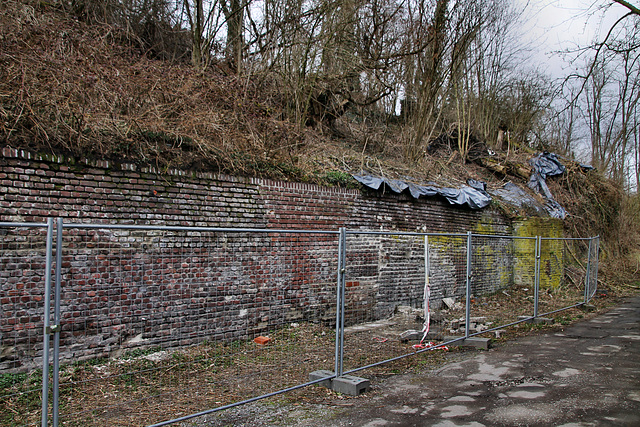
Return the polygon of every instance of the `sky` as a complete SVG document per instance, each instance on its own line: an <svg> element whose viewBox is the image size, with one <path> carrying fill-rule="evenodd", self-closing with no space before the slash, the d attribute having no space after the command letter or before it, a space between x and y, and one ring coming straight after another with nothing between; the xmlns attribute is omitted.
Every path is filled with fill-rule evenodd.
<svg viewBox="0 0 640 427"><path fill-rule="evenodd" d="M596 39L602 40L611 26L629 10L615 3L606 10L602 8L612 2L608 0L516 0L524 6L528 3L528 11L525 15L525 24L523 31L525 39L531 43L534 61L540 70L556 78L561 78L570 73L572 67L567 63L567 59L557 52L574 49L579 46L587 46Z"/></svg>

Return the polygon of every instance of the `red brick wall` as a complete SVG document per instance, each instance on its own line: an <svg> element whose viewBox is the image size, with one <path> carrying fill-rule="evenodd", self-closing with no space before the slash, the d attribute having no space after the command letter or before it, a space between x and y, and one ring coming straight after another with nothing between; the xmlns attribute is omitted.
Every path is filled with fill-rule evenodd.
<svg viewBox="0 0 640 427"><path fill-rule="evenodd" d="M0 221L36 222L59 216L69 221L228 227L321 229L355 228L437 232L441 231L464 232L471 229L479 222L489 222L495 225L495 231L508 233L510 223L496 211L489 209L478 211L448 205L446 201L437 198L413 199L406 195L386 194L350 189L332 188L309 184L232 177L225 175L168 170L160 173L153 168L102 161L84 162L57 156L39 155L4 147L0 159Z"/></svg>
<svg viewBox="0 0 640 427"><path fill-rule="evenodd" d="M152 232L69 230L64 242L62 310L62 351L64 358L77 359L108 355L136 345L172 347L197 343L207 339L250 339L256 334L296 321L330 321L335 317L336 235L245 234L161 235ZM467 232L481 223L490 225L495 233L509 234L510 222L493 209L478 211L451 206L437 198L415 200L407 196L295 183L173 170L159 172L152 168L101 161L90 162L3 148L0 158L0 222L42 222L51 217L62 217L66 223L87 223L318 230L386 230L443 232ZM44 245L42 231L5 229L0 254L0 370L24 367L40 355L43 305ZM403 245L388 249L352 236L353 262L347 295L352 323L387 315L395 304L419 304L424 274ZM385 259L393 259L395 264L387 266ZM459 280L443 276L442 280Z"/></svg>

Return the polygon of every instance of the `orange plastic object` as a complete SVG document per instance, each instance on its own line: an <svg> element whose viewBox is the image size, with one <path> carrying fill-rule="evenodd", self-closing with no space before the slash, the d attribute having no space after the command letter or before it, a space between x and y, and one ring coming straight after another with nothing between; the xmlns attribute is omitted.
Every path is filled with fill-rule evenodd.
<svg viewBox="0 0 640 427"><path fill-rule="evenodd" d="M268 337L263 336L259 336L254 339L254 342L260 345L264 345L270 342L271 339Z"/></svg>

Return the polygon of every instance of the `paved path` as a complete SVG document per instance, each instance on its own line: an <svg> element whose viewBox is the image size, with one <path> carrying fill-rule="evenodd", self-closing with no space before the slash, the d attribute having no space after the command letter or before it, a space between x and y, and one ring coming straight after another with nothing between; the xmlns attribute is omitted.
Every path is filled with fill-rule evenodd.
<svg viewBox="0 0 640 427"><path fill-rule="evenodd" d="M394 376L380 384L380 391L371 399L353 399L354 406L341 408L271 407L271 411L257 410L252 420L226 419L234 425L357 426L377 427L386 426L640 426L640 295L607 313L571 326L560 332L518 339L496 348L477 353L465 360L449 364L432 373ZM198 425L220 425L206 422Z"/></svg>

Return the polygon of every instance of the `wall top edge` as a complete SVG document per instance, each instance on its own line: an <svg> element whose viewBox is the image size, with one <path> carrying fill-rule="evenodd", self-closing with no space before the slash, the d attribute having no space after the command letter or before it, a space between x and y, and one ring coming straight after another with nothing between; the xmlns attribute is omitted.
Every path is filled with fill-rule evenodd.
<svg viewBox="0 0 640 427"><path fill-rule="evenodd" d="M243 177L214 172L198 171L192 171L175 168L164 169L149 165L141 165L129 162L121 162L102 159L93 159L85 157L79 158L62 154L57 154L42 152L37 152L5 146L0 151L0 156L7 159L11 158L30 161L35 161L65 165L73 165L143 174L210 180L216 180L235 183L240 183L263 187L273 187L336 194L355 195L361 192L357 189L350 189L338 187L332 187L311 183L305 183L254 177Z"/></svg>

